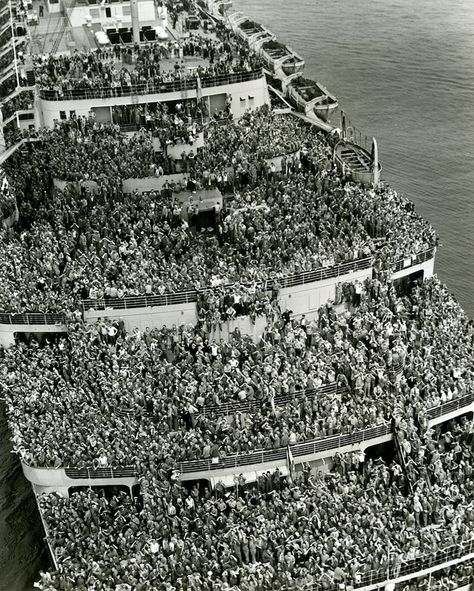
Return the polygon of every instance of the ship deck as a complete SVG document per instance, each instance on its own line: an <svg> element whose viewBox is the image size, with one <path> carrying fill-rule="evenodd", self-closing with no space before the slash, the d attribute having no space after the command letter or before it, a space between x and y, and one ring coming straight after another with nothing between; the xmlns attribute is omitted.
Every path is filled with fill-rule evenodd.
<svg viewBox="0 0 474 591"><path fill-rule="evenodd" d="M94 37L94 33L102 29L102 25L98 23L76 27L71 26L68 17L60 13L50 13L45 11L43 18L38 16L37 21L29 24L30 42L26 53L30 55L39 55L55 53L64 53L76 50L85 51L97 49L97 44ZM179 24L174 29L169 21L167 31L169 36L168 41L174 41L189 37L187 33L182 31ZM159 24L155 5L155 20L140 20L140 26L149 26L154 27ZM213 39L217 38L213 32L200 28L191 32ZM39 7L45 3L41 0L33 0L33 12L39 15ZM196 60L198 65L209 65L209 60ZM112 25L104 25L105 30Z"/></svg>

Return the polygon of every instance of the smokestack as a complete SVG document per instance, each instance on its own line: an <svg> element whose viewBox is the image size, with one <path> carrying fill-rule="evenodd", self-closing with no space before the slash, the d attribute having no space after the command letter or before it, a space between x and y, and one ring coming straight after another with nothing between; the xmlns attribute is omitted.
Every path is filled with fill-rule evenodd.
<svg viewBox="0 0 474 591"><path fill-rule="evenodd" d="M134 43L140 43L140 38L139 31L140 31L138 11L138 0L130 0L131 12L133 39Z"/></svg>

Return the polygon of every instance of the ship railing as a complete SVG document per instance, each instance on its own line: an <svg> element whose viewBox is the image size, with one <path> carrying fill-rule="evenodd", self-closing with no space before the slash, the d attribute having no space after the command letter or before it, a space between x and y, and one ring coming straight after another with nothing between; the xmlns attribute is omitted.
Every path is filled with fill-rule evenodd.
<svg viewBox="0 0 474 591"><path fill-rule="evenodd" d="M474 401L474 391L464 396L450 401L428 410L425 415L428 420L430 420L444 416L461 409L469 407Z"/></svg>
<svg viewBox="0 0 474 591"><path fill-rule="evenodd" d="M83 311L89 310L126 309L132 309L146 307L157 307L193 303L197 302L197 290L183 291L158 295L128 296L121 298L112 298L90 299L81 300Z"/></svg>
<svg viewBox="0 0 474 591"><path fill-rule="evenodd" d="M300 457L338 449L348 446L362 443L391 434L391 424L387 422L380 425L349 433L333 435L293 444L290 448L293 457ZM224 469L236 465L242 466L273 461L268 454L276 450L262 450L257 453L241 454L219 458L180 462L179 467L181 473L187 473L195 471L196 466L199 466L199 471L212 471ZM463 408L467 409L474 399L474 392L470 394L427 410L426 415L428 419L447 415L452 412ZM231 465L227 466L228 461Z"/></svg>
<svg viewBox="0 0 474 591"><path fill-rule="evenodd" d="M455 564L472 558L474 551L474 538L466 541L461 541L456 544L441 549L433 553L423 554L400 565L394 565L392 560L387 568L369 571L363 574L357 584L353 586L354 590L369 588L376 584L378 589L384 584L393 581L401 580L405 581L416 577L419 573L428 572L433 572L442 568L449 563ZM337 591L341 588L338 583L330 587L319 583L315 583L302 588L306 591Z"/></svg>
<svg viewBox="0 0 474 591"><path fill-rule="evenodd" d="M61 313L21 313L17 314L11 313L0 313L0 324L21 325L63 325L66 321L65 315Z"/></svg>
<svg viewBox="0 0 474 591"><path fill-rule="evenodd" d="M375 439L376 438L385 436L391 434L391 426L388 422L374 427L370 427L359 431L345 434L339 434L335 436L329 436L311 441L294 444L290 447L293 457L300 457L308 455L314 455L318 453L334 450L348 446L354 445Z"/></svg>
<svg viewBox="0 0 474 591"><path fill-rule="evenodd" d="M205 471L206 472L262 464L286 459L287 447L270 450L258 450L253 452L226 456L219 458L211 458L185 461L178 463L178 468L181 474ZM392 433L390 423L380 425L351 433L334 435L293 444L289 446L293 457L301 457L338 449L349 445L353 445Z"/></svg>
<svg viewBox="0 0 474 591"><path fill-rule="evenodd" d="M277 461L284 461L287 456L287 447L270 450L258 450L248 453L231 455L220 458L216 457L194 460L189 460L178 463L178 469L181 474L200 472L220 471L222 470L262 464Z"/></svg>
<svg viewBox="0 0 474 591"><path fill-rule="evenodd" d="M312 400L318 396L328 395L337 396L343 394L347 394L350 390L345 386L338 386L338 382L333 382L321 386L317 388L311 388L299 390L274 396L273 401L269 400L261 399L234 401L211 405L205 405L198 409L196 414L202 416L212 416L216 417L229 416L239 413L248 413L267 405L273 404L276 406L282 406L302 400ZM456 400L454 400L443 405L443 409L436 407L433 411L437 413L432 416L429 411L426 416L431 419L464 407L474 399L474 394L472 394ZM139 413L131 409L117 408L115 414L122 416L148 416L156 419L153 413L140 407ZM392 375L400 375L403 370L403 363L398 363L389 370Z"/></svg>
<svg viewBox="0 0 474 591"><path fill-rule="evenodd" d="M87 468L74 468L70 467L64 469L66 476L71 479L106 479L129 478L135 478L137 475L137 471L135 466L126 466L122 467L109 467Z"/></svg>
<svg viewBox="0 0 474 591"><path fill-rule="evenodd" d="M366 257L358 260L338 264L330 267L323 267L313 271L304 272L276 279L277 280L270 280L268 283L272 284L276 282L283 288L296 286L338 277L339 276L370 268L372 264L372 257Z"/></svg>
<svg viewBox="0 0 474 591"><path fill-rule="evenodd" d="M397 272L415 265L421 264L433 258L435 253L435 248L433 247L426 250L416 254L397 261L392 265L392 272L396 273Z"/></svg>
<svg viewBox="0 0 474 591"><path fill-rule="evenodd" d="M127 296L123 298L115 298L85 299L81 301L83 311L89 310L124 309L157 306L163 306L196 302L198 293L204 293L216 289L211 287L198 290L193 290L170 293L159 295L135 296ZM272 278L265 281L256 282L256 286L270 291L276 284L281 288L297 286L337 277L361 270L369 269L372 264L372 257L367 257L343 263L329 267L323 267L313 271L303 272L278 278ZM231 288L234 284L226 284L224 288ZM240 284L245 285L245 282Z"/></svg>
<svg viewBox="0 0 474 591"><path fill-rule="evenodd" d="M311 400L317 396L330 394L335 395L346 393L348 391L347 387L343 386L338 387L337 382L333 382L322 386L321 387L301 390L297 390L291 393L276 395L273 400L275 406L280 406L304 399ZM254 400L247 400L231 402L214 405L207 405L202 407L198 412L199 415L227 416L239 413L246 413L271 402L268 400L263 400L258 399Z"/></svg>
<svg viewBox="0 0 474 591"><path fill-rule="evenodd" d="M184 78L186 79L155 83L151 82L132 84L125 86L109 87L87 88L65 89L58 90L54 89L40 89L39 94L40 98L47 101L83 100L90 99L101 99L133 96L141 96L151 94L159 94L197 90L198 86L197 82L197 78ZM263 69L259 68L248 72L240 72L214 76L204 76L201 80L201 88L207 88L231 84L237 84L258 79L263 77Z"/></svg>
<svg viewBox="0 0 474 591"><path fill-rule="evenodd" d="M197 472L213 472L240 467L249 466L284 460L286 456L288 447L267 450L263 449L245 453L226 456L187 460L178 463L178 468L181 474L187 474ZM330 435L312 440L299 442L288 446L294 458L299 458L362 443L369 442L392 433L391 425L388 421L379 425L365 428L355 432ZM129 465L122 467L114 467L82 468L68 467L64 468L66 475L72 478L82 479L91 478L128 478L137 476L137 469L133 466ZM454 410L468 407L474 401L474 392L460 398L427 410L425 415L431 418L446 415ZM55 468L44 468L54 470Z"/></svg>

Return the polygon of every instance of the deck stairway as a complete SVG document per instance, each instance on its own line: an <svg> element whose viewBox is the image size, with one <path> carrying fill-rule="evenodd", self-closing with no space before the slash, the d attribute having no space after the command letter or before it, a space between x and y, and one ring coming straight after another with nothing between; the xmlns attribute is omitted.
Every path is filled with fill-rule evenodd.
<svg viewBox="0 0 474 591"><path fill-rule="evenodd" d="M54 54L57 52L68 26L69 19L65 16L62 16L59 22L59 28L55 34L53 42L50 53Z"/></svg>
<svg viewBox="0 0 474 591"><path fill-rule="evenodd" d="M34 87L35 83L35 74L34 70L28 70L26 71L27 85L29 87Z"/></svg>

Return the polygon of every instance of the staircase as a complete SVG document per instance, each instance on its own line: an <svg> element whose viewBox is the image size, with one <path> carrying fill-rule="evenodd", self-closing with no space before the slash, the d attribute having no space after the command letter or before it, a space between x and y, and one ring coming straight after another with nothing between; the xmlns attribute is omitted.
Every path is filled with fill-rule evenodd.
<svg viewBox="0 0 474 591"><path fill-rule="evenodd" d="M68 26L68 22L69 20L66 16L62 16L60 22L59 28L55 35L52 46L50 52L52 54L56 53L59 47L64 36L64 34Z"/></svg>
<svg viewBox="0 0 474 591"><path fill-rule="evenodd" d="M26 71L27 85L29 87L34 87L35 83L35 74L34 70L28 70Z"/></svg>

